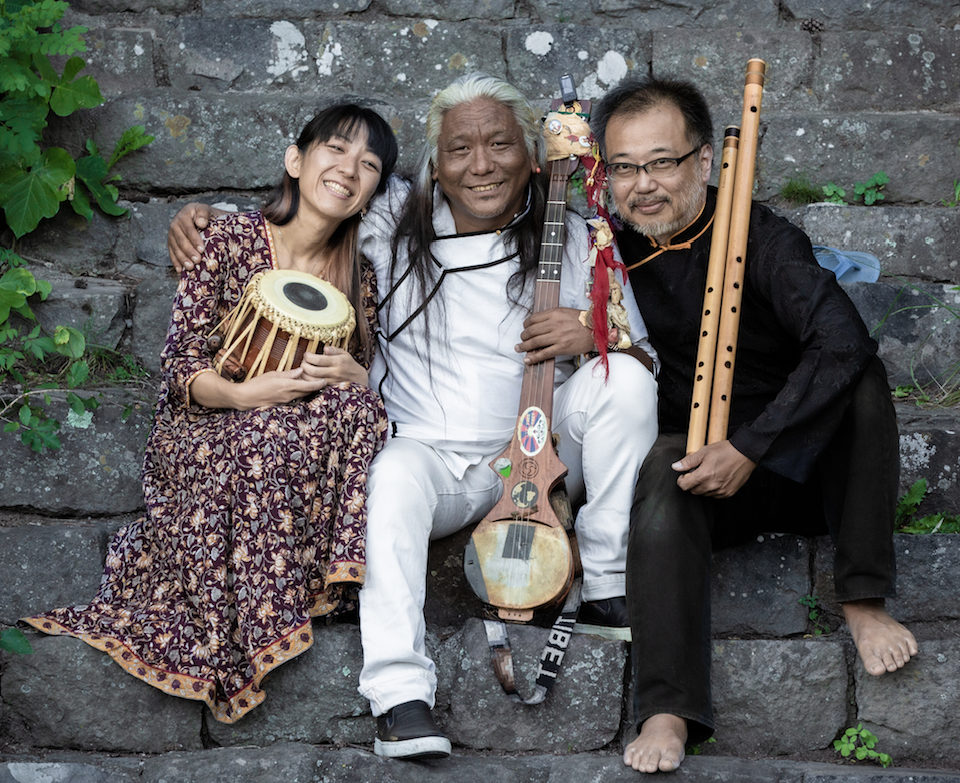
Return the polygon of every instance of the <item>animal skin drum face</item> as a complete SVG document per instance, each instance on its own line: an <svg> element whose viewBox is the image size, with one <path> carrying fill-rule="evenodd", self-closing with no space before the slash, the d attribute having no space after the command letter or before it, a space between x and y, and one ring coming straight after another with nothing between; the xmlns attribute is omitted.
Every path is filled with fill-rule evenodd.
<svg viewBox="0 0 960 783"><path fill-rule="evenodd" d="M273 370L286 370L298 367L305 352L319 352L326 344L346 349L356 324L355 311L345 296L332 284L308 274L292 270L272 270L254 275L237 306L217 331L226 335L216 356L216 370L235 381L246 380Z"/></svg>

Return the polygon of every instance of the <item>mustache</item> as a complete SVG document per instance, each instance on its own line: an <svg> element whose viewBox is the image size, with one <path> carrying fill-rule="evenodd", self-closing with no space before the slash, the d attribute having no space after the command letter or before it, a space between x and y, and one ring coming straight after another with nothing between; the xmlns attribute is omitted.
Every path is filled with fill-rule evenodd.
<svg viewBox="0 0 960 783"><path fill-rule="evenodd" d="M645 197L634 197L629 199L627 203L628 210L631 210L637 207L660 203L671 204L672 200L669 196L664 194L664 195Z"/></svg>

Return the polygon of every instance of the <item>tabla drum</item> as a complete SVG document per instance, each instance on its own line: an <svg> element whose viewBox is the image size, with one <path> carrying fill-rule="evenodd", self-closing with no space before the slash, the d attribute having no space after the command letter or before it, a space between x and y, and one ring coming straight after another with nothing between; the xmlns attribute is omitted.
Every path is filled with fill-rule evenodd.
<svg viewBox="0 0 960 783"><path fill-rule="evenodd" d="M255 274L251 279L238 304L216 331L209 343L216 352L215 365L218 372L234 381L247 380L273 370L288 370L300 366L304 352L320 352L327 344L346 350L356 325L356 314L346 296L333 285L312 275L294 270L272 270Z"/></svg>

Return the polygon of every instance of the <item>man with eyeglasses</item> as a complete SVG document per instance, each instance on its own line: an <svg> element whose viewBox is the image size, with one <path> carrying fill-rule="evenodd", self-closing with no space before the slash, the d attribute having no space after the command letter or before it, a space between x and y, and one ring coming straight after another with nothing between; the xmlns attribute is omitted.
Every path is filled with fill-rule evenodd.
<svg viewBox="0 0 960 783"><path fill-rule="evenodd" d="M762 205L752 205L728 439L684 455L716 194L708 185L713 160L712 121L703 95L690 83L663 78L624 82L594 106L592 128L607 162L612 206L624 225L617 238L640 309L660 359L660 436L641 467L632 514L627 566L627 600L636 672L634 707L639 735L625 750L624 763L642 772L671 771L682 762L685 743L698 744L714 733L709 674L711 665L709 583L711 549L746 541L765 531L831 536L836 544L835 591L865 670L874 676L902 668L918 650L914 636L885 612L884 599L895 594L893 535L899 471L898 434L885 371L860 316L831 273L818 266L806 234Z"/></svg>

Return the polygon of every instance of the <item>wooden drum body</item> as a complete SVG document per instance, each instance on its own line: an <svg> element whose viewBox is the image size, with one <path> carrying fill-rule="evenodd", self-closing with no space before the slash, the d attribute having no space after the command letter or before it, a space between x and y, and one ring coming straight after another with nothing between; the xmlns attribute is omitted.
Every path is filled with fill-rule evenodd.
<svg viewBox="0 0 960 783"><path fill-rule="evenodd" d="M331 284L312 275L294 270L272 270L254 275L237 305L211 339L211 345L216 352L215 366L218 372L234 381L243 381L274 370L284 371L300 366L305 352L320 352L327 344L346 350L356 324L355 310L341 291Z"/></svg>

